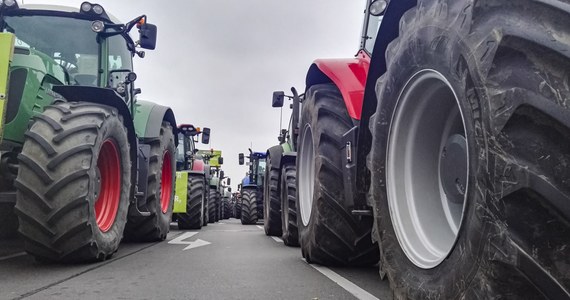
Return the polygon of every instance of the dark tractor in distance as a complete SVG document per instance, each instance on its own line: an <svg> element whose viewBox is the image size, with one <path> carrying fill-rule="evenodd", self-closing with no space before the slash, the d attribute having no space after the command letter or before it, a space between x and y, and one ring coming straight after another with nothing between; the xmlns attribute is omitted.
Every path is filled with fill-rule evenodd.
<svg viewBox="0 0 570 300"><path fill-rule="evenodd" d="M109 16L101 5L85 2L78 8L42 5L20 5L15 1L2 1L0 7L0 106L7 113L0 121L0 231L2 236L12 236L14 229L18 228L27 252L39 259L64 262L81 262L107 259L116 252L122 238L134 241L151 241L164 240L169 230L174 194L176 134L177 127L171 108L136 99L141 90L135 87L136 75L133 71L133 56L145 57L138 48L155 49L157 26L148 23L145 14L125 24ZM136 26L140 39L135 42L128 33Z"/></svg>
<svg viewBox="0 0 570 300"><path fill-rule="evenodd" d="M306 90L302 105L297 163L297 189L300 245L306 261L329 265L357 265L378 263L381 277L389 280L395 299L467 298L566 299L570 298L570 158L570 54L570 7L566 1L402 0L368 0L360 50L355 58L314 61L306 75Z"/></svg>
<svg viewBox="0 0 570 300"><path fill-rule="evenodd" d="M208 224L208 189L210 177L210 173L204 161L197 156L196 144L200 135L202 144L208 144L210 137L210 128L205 128L201 129L188 124L183 124L178 127L178 144L176 160L177 164L175 196L173 211L173 220L177 222L179 229L198 229Z"/></svg>
<svg viewBox="0 0 570 300"><path fill-rule="evenodd" d="M263 191L266 163L266 153L262 152L253 152L249 149L250 154L247 156L249 168L249 172L242 181L241 186L241 208L240 212L242 224L256 224L258 220L263 218ZM239 164L244 165L245 157L243 153L239 153Z"/></svg>
<svg viewBox="0 0 570 300"><path fill-rule="evenodd" d="M281 129L280 134L278 138L279 144L268 149L266 153L267 157L267 167L265 171L264 192L264 230L267 235L282 237L285 245L290 246L299 246L298 234L296 198L296 171L297 141L299 134L300 106L303 95L299 95L295 88L291 88L292 96L285 95L283 91L273 92L272 106L282 108L284 103L284 99L287 98L292 100L290 107L292 111L287 129Z"/></svg>

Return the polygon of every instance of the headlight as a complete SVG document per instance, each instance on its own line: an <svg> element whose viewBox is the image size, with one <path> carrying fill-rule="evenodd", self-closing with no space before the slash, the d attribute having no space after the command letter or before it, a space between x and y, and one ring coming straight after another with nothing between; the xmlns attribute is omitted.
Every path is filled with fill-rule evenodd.
<svg viewBox="0 0 570 300"><path fill-rule="evenodd" d="M17 4L15 0L4 0L3 3L4 5L8 7L12 7L16 5Z"/></svg>
<svg viewBox="0 0 570 300"><path fill-rule="evenodd" d="M91 3L87 2L84 2L82 3L80 8L82 12L89 12L92 8L92 7Z"/></svg>
<svg viewBox="0 0 570 300"><path fill-rule="evenodd" d="M94 5L92 9L94 13L99 14L97 15L101 15L103 12L104 11L102 6L98 5L97 3L96 5Z"/></svg>
<svg viewBox="0 0 570 300"><path fill-rule="evenodd" d="M371 3L369 9L369 13L374 16L379 16L383 14L387 6L387 4L386 0L376 0Z"/></svg>

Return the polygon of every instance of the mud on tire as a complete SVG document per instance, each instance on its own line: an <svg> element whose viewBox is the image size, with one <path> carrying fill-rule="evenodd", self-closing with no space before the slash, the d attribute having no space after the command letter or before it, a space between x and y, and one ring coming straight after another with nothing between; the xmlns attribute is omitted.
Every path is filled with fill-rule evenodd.
<svg viewBox="0 0 570 300"><path fill-rule="evenodd" d="M18 189L15 209L19 220L19 231L25 242L25 250L32 255L43 260L67 262L80 262L106 259L116 252L122 237L126 221L131 185L131 165L127 132L121 117L115 108L97 104L72 102L55 104L46 107L44 112L33 119L33 123L26 133L23 149L19 156L20 164L19 173L14 186Z"/></svg>
<svg viewBox="0 0 570 300"><path fill-rule="evenodd" d="M343 146L342 137L353 125L339 91L333 84L320 84L310 87L307 92L308 96L303 103L297 161L297 197L299 205L297 211L299 230L299 237L302 253L307 261L327 265L370 265L378 262L378 246L372 243L371 235L372 219L359 219L351 214L352 204L346 203L343 187L343 168L340 152Z"/></svg>
<svg viewBox="0 0 570 300"><path fill-rule="evenodd" d="M172 217L172 213L174 194L175 172L176 168L175 161L175 149L174 136L171 125L167 122L163 122L161 126L159 137L143 141L151 146L149 161L149 169L147 181L147 192L146 207L150 213L150 217L143 217L129 218L125 231L125 238L130 241L139 241L143 242L164 240L169 232L170 221Z"/></svg>
<svg viewBox="0 0 570 300"><path fill-rule="evenodd" d="M387 275L396 298L428 299L433 298L517 298L534 299L546 297L554 299L568 298L570 289L569 212L568 205L570 197L570 168L560 167L570 161L570 94L568 82L570 66L570 40L558 38L569 35L570 13L562 1L553 1L548 4L528 1L422 1L402 17L399 37L389 45L387 53L387 72L377 82L376 91L379 102L375 115L370 122L373 139L368 165L372 174L370 200L376 213L375 227L381 250L381 275ZM423 258L422 244L409 244L412 230L398 222L407 215L393 203L407 203L397 186L416 187L424 185L433 188L434 192L423 195L441 195L437 181L437 164L448 155L442 152L445 143L432 146L420 137L428 134L438 138L447 128L433 123L423 123L430 110L432 121L440 118L445 98L453 98L464 126L467 154L467 185L461 189L465 195L457 229L446 243L434 243L444 250L432 258ZM435 163L431 167L424 165L425 176L414 177L419 156L409 153L413 160L398 160L400 134L420 147L421 160ZM431 243L446 235L431 223L425 236ZM416 124L398 125L409 114ZM432 84L422 86L420 79L432 76ZM410 220L420 220L424 211L412 213ZM425 100L421 105L407 105L414 98ZM405 179L408 175L418 180L413 185ZM409 174L400 176L396 169Z"/></svg>

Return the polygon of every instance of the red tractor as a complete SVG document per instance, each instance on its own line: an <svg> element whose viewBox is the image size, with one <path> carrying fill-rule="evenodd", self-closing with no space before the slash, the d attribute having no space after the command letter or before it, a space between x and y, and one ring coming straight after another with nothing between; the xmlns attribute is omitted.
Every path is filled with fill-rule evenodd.
<svg viewBox="0 0 570 300"><path fill-rule="evenodd" d="M328 265L362 265L379 263L381 278L387 277L396 298L553 298L570 298L570 38L570 7L566 1L391 0L368 0L360 50L354 59L316 60L309 69L302 104L296 164L299 238L303 255L307 261Z"/></svg>

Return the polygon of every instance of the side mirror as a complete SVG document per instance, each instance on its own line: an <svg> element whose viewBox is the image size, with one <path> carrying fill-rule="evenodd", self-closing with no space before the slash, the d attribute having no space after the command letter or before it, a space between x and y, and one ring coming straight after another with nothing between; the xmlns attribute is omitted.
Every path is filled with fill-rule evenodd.
<svg viewBox="0 0 570 300"><path fill-rule="evenodd" d="M218 159L218 161L219 165L223 165L223 157L220 156Z"/></svg>
<svg viewBox="0 0 570 300"><path fill-rule="evenodd" d="M244 163L244 155L243 153L239 153L239 165L243 165Z"/></svg>
<svg viewBox="0 0 570 300"><path fill-rule="evenodd" d="M220 181L224 178L225 172L222 170L220 170L219 175Z"/></svg>
<svg viewBox="0 0 570 300"><path fill-rule="evenodd" d="M275 91L274 93L273 91L272 107L283 107L284 101L284 97L285 95L283 91Z"/></svg>
<svg viewBox="0 0 570 300"><path fill-rule="evenodd" d="M232 190L231 187L228 187L228 191L231 193ZM228 182L228 184L229 184L229 183Z"/></svg>
<svg viewBox="0 0 570 300"><path fill-rule="evenodd" d="M202 129L202 133L201 142L204 144L209 144L210 136L210 128L206 128L206 127Z"/></svg>
<svg viewBox="0 0 570 300"><path fill-rule="evenodd" d="M157 26L152 24L146 23L142 25L141 26L139 30L140 35L139 44L142 48L146 49L153 50L156 48L157 33Z"/></svg>
<svg viewBox="0 0 570 300"><path fill-rule="evenodd" d="M231 179L229 178L227 178L226 183L227 185L231 185ZM231 191L231 188L229 188L229 191Z"/></svg>

